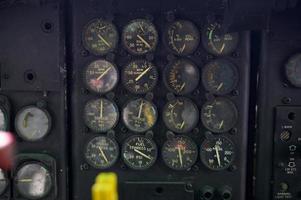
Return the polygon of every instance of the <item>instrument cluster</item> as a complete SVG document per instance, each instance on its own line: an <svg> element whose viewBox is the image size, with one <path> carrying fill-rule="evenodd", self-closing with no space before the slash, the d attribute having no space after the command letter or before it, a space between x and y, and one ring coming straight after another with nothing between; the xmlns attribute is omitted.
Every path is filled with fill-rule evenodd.
<svg viewBox="0 0 301 200"><path fill-rule="evenodd" d="M82 41L84 48L96 58L83 67L83 81L86 88L94 97L84 105L83 120L89 132L96 134L103 134L93 138L87 142L84 155L86 161L92 168L101 169L110 169L121 158L126 166L134 170L146 170L153 166L160 157L171 170L190 170L199 159L205 166L212 170L224 170L231 166L235 157L235 146L233 142L219 133L225 134L235 127L238 119L238 111L235 105L228 96L232 96L239 82L238 66L225 56L230 56L237 48L239 44L239 33L224 33L219 23L215 22L199 27L189 20L175 20L169 23L161 35L151 19L140 18L129 21L122 29L120 35L115 23L102 18L94 19L84 26ZM215 57L206 64L201 64L192 59L198 48L202 48ZM156 51L160 51L159 47L160 37L167 51L166 55L168 63L163 66L156 57ZM202 144L195 141L188 135L193 132L198 132L201 126L206 127L206 137ZM114 129L119 125L132 134L119 145L115 138L119 136L119 132ZM159 90L166 91L166 101L161 109L163 99L159 100L160 110L154 101ZM154 139L158 135L166 135L167 140L163 143L162 147L158 147ZM120 50L128 58L124 65L119 65L117 55ZM130 96L124 104L116 103L121 101L122 95L118 96L119 90L123 90L123 95ZM161 124L160 119L168 131L155 131L154 126ZM194 93L204 92L200 96L210 96L205 103Z"/></svg>

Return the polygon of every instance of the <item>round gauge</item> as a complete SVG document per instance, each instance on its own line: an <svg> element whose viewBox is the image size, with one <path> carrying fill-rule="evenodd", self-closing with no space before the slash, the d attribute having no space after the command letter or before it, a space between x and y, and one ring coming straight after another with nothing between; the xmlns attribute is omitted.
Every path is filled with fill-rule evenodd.
<svg viewBox="0 0 301 200"><path fill-rule="evenodd" d="M122 76L122 80L124 85L126 89L135 94L144 94L151 91L156 86L158 79L158 72L156 68L151 62L144 60L135 60L127 65L124 69Z"/></svg>
<svg viewBox="0 0 301 200"><path fill-rule="evenodd" d="M237 48L239 40L239 34L237 33L229 33L223 34L221 24L217 23L212 23L207 26L202 34L202 40L204 48L210 53L216 55L227 55L231 53Z"/></svg>
<svg viewBox="0 0 301 200"><path fill-rule="evenodd" d="M192 130L197 124L199 120L199 112L197 106L189 99L184 97L180 97L168 102L165 106L163 110L163 120L165 124L168 128L169 129L177 133L186 133Z"/></svg>
<svg viewBox="0 0 301 200"><path fill-rule="evenodd" d="M39 199L43 198L47 196L51 190L53 182L52 183L52 178L50 172L42 165L38 163L31 163L23 166L19 169L16 175L15 180L15 185L17 190L20 195L27 199Z"/></svg>
<svg viewBox="0 0 301 200"><path fill-rule="evenodd" d="M219 95L224 95L230 92L237 86L238 80L239 74L238 76L238 71L235 65L228 61L224 59L219 59L211 62L206 65L203 70L202 77L202 81L204 86L206 90L214 94Z"/></svg>
<svg viewBox="0 0 301 200"><path fill-rule="evenodd" d="M154 141L151 139L144 136L132 136L125 141L122 148L122 157L126 165L132 169L139 170L145 170L153 166L157 158L157 147Z"/></svg>
<svg viewBox="0 0 301 200"><path fill-rule="evenodd" d="M95 100L91 100L85 105L84 112L84 119L86 126L90 129L95 132L105 132L115 127L118 121L119 116L119 112L117 107L116 104L104 98L100 98Z"/></svg>
<svg viewBox="0 0 301 200"><path fill-rule="evenodd" d="M94 61L87 66L85 71L84 74L84 80L87 87L90 91L101 94L106 93L110 91L117 85L118 79L118 71L115 65L108 61L100 59L101 60L98 60Z"/></svg>
<svg viewBox="0 0 301 200"><path fill-rule="evenodd" d="M115 25L108 21L101 19L95 19L85 26L83 33L83 43L85 48L92 53L96 55L103 55L108 53L114 50L118 44L118 33L116 28Z"/></svg>
<svg viewBox="0 0 301 200"><path fill-rule="evenodd" d="M229 167L233 162L235 155L235 151L234 144L228 139L224 137L216 137L218 138L207 139L202 143L201 148L200 154L201 158L202 161L205 166L212 170L223 170L229 168Z"/></svg>
<svg viewBox="0 0 301 200"><path fill-rule="evenodd" d="M127 24L123 31L122 38L124 47L132 54L137 55L141 55L154 51L157 45L158 41L158 35L157 31L155 27L150 21L143 19L132 20L128 25Z"/></svg>
<svg viewBox="0 0 301 200"><path fill-rule="evenodd" d="M119 148L117 142L113 139L104 136L100 136L93 139L88 143L86 148L85 155L86 161L93 167L97 169L105 169L109 168L115 164L118 158L119 154Z"/></svg>
<svg viewBox="0 0 301 200"><path fill-rule="evenodd" d="M43 139L49 132L51 128L51 118L48 112L44 109L39 108L35 106L29 106L22 109L17 113L15 121L15 125L16 131L21 138L27 141L35 141Z"/></svg>
<svg viewBox="0 0 301 200"><path fill-rule="evenodd" d="M198 85L200 77L198 67L192 62L186 59L181 59L177 60L173 63L165 68L164 73L164 81L167 88L172 92L179 95L184 95L190 93L194 90L195 90Z"/></svg>
<svg viewBox="0 0 301 200"><path fill-rule="evenodd" d="M6 176L3 170L0 168L0 196L4 193L7 187L8 183L8 181Z"/></svg>
<svg viewBox="0 0 301 200"><path fill-rule="evenodd" d="M185 170L189 169L196 163L198 155L198 150L197 146L193 140L188 137L184 136L175 136L174 138L167 140L164 144L162 148L162 156L163 160L168 167L175 170Z"/></svg>
<svg viewBox="0 0 301 200"><path fill-rule="evenodd" d="M200 35L198 29L192 22L184 20L178 20L169 25L169 26L165 35L168 46L172 52L178 55L185 55L192 54L197 48L199 44L200 40Z"/></svg>
<svg viewBox="0 0 301 200"><path fill-rule="evenodd" d="M201 116L203 124L205 127L213 132L220 133L228 131L236 124L238 117L238 112L236 106L229 99L220 97L210 101L206 102L202 107Z"/></svg>
<svg viewBox="0 0 301 200"><path fill-rule="evenodd" d="M158 114L157 115L157 110L154 104L151 102L141 98L134 100L128 102L128 104L124 107L123 112L123 120L127 128L135 132L144 132L152 128L155 124L157 120Z"/></svg>
<svg viewBox="0 0 301 200"><path fill-rule="evenodd" d="M286 71L286 75L288 80L293 86L297 87L301 87L301 55L300 53L291 57L287 63L285 67Z"/></svg>
<svg viewBox="0 0 301 200"><path fill-rule="evenodd" d="M0 131L6 131L8 127L8 118L6 110L4 108L0 107Z"/></svg>

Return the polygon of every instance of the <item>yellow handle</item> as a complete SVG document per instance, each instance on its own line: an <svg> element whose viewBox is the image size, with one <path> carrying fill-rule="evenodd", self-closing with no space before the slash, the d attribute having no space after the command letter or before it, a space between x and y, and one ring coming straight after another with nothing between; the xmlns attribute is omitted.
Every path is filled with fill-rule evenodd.
<svg viewBox="0 0 301 200"><path fill-rule="evenodd" d="M92 200L118 200L117 184L117 175L114 173L101 173L96 177L96 181L92 188Z"/></svg>

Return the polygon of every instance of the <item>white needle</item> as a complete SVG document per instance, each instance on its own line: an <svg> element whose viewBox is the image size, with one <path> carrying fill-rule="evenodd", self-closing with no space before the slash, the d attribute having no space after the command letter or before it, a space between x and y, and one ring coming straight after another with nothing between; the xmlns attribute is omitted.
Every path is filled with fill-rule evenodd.
<svg viewBox="0 0 301 200"><path fill-rule="evenodd" d="M138 118L141 118L142 110L144 104L145 103L141 102L138 115Z"/></svg>
<svg viewBox="0 0 301 200"><path fill-rule="evenodd" d="M135 80L135 81L139 81L151 68L152 67L149 67L139 75Z"/></svg>
<svg viewBox="0 0 301 200"><path fill-rule="evenodd" d="M135 152L146 158L150 160L151 160L153 159L149 156L136 149L134 149Z"/></svg>
<svg viewBox="0 0 301 200"><path fill-rule="evenodd" d="M218 145L216 145L215 148L217 158L219 166L221 166L220 153L219 155Z"/></svg>
<svg viewBox="0 0 301 200"><path fill-rule="evenodd" d="M149 48L151 48L151 47L148 42L147 42L139 35L136 36Z"/></svg>

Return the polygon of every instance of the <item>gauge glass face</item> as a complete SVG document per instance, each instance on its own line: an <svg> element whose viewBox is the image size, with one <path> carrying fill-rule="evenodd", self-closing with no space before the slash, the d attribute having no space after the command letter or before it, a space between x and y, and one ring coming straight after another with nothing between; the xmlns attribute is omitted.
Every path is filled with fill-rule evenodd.
<svg viewBox="0 0 301 200"><path fill-rule="evenodd" d="M290 58L285 67L286 72L286 76L288 80L293 86L297 87L301 87L301 54L297 54Z"/></svg>
<svg viewBox="0 0 301 200"><path fill-rule="evenodd" d="M90 91L101 94L106 93L110 91L117 85L118 79L118 71L115 65L114 66L111 62L104 60L96 60L88 65L85 71L84 76L84 80L86 85Z"/></svg>
<svg viewBox="0 0 301 200"><path fill-rule="evenodd" d="M8 119L6 111L2 108L0 106L0 131L6 131L8 126L8 122L7 119Z"/></svg>
<svg viewBox="0 0 301 200"><path fill-rule="evenodd" d="M49 193L52 187L52 180L50 172L44 167L40 164L34 163L30 164L27 164L20 168L16 175L15 182L17 191L25 198L30 199L40 199L46 197Z"/></svg>
<svg viewBox="0 0 301 200"><path fill-rule="evenodd" d="M90 129L95 132L106 132L111 129L115 127L118 121L119 115L118 109L116 105L112 102L107 99L103 98L102 98L94 100L90 100L86 105L84 111L84 119L86 126Z"/></svg>
<svg viewBox="0 0 301 200"><path fill-rule="evenodd" d="M177 133L186 133L192 130L197 124L199 120L199 112L197 107L190 99L182 97L183 98L177 98L173 100L168 102L165 106L163 110L163 120L165 124L168 128L169 129Z"/></svg>
<svg viewBox="0 0 301 200"><path fill-rule="evenodd" d="M174 53L178 55L185 55L192 54L197 48L199 44L200 40L200 35L198 29L192 22L183 20L179 20L174 22L169 26L165 38L166 36L168 46L172 51Z"/></svg>
<svg viewBox="0 0 301 200"><path fill-rule="evenodd" d="M133 100L131 101L124 107L123 112L123 120L127 128L135 132L144 132L152 128L155 124L157 120L157 116L158 116L156 107L153 103L141 98L139 99Z"/></svg>
<svg viewBox="0 0 301 200"><path fill-rule="evenodd" d="M168 167L175 170L187 170L189 169L196 163L198 155L198 150L197 146L192 139L189 138L185 136L177 136L173 138L166 141L162 148L162 156L163 160Z"/></svg>
<svg viewBox="0 0 301 200"><path fill-rule="evenodd" d="M202 77L202 81L205 88L205 89L211 93L218 95L224 95L232 91L236 86L238 82L238 77L239 77L237 69L235 65L228 61L223 59L219 59L211 62L206 65L203 70Z"/></svg>
<svg viewBox="0 0 301 200"><path fill-rule="evenodd" d="M151 62L144 60L137 60L128 64L124 69L122 76L123 85L124 85L126 89L135 94L144 94L153 90L153 89L156 85L158 80L158 72L156 68Z"/></svg>
<svg viewBox="0 0 301 200"><path fill-rule="evenodd" d="M125 141L123 145L122 152L122 156L124 161L127 166L133 169L138 170L144 170L150 168L155 162L157 158L157 147L154 141L151 139L144 136L132 136Z"/></svg>
<svg viewBox="0 0 301 200"><path fill-rule="evenodd" d="M4 172L0 167L0 196L4 193L8 184L8 181Z"/></svg>
<svg viewBox="0 0 301 200"><path fill-rule="evenodd" d="M30 106L22 109L17 113L15 121L16 130L19 136L23 139L27 141L35 141L43 139L49 133L51 126L51 119L49 114L46 110L38 108L39 107L34 106Z"/></svg>
<svg viewBox="0 0 301 200"><path fill-rule="evenodd" d="M83 43L86 49L92 53L96 55L103 55L108 53L114 50L116 47L118 43L118 33L116 27L111 22L101 19L96 19L92 21L85 27L85 28L83 32Z"/></svg>
<svg viewBox="0 0 301 200"><path fill-rule="evenodd" d="M123 31L122 38L124 47L129 51L129 53L136 55L141 55L154 51L157 45L158 41L158 35L157 31L155 27L150 21L142 19L132 20L128 25L126 25Z"/></svg>
<svg viewBox="0 0 301 200"><path fill-rule="evenodd" d="M232 128L233 128L237 121L238 116L238 112L236 106L229 99L220 97L215 99L211 101L206 102L203 106L201 113L202 122L205 127L213 132L220 133L228 131Z"/></svg>
<svg viewBox="0 0 301 200"><path fill-rule="evenodd" d="M115 164L118 158L119 154L119 148L117 143L115 140L108 137L101 136L93 139L88 143L86 149L85 153L85 157L88 163L93 167L97 169L105 169L109 168Z"/></svg>
<svg viewBox="0 0 301 200"><path fill-rule="evenodd" d="M216 55L227 55L233 52L237 48L239 40L239 34L237 33L229 33L223 34L222 31L221 25L218 23L212 23L205 28L203 33L202 34L202 40L204 48L210 53Z"/></svg>
<svg viewBox="0 0 301 200"><path fill-rule="evenodd" d="M177 60L166 68L164 72L164 81L166 85L167 88L172 92L179 95L184 95L190 93L194 90L195 90L198 85L200 77L198 68L195 64L188 60L184 59L179 59L181 60Z"/></svg>
<svg viewBox="0 0 301 200"><path fill-rule="evenodd" d="M228 139L224 137L219 137L217 138L207 139L202 143L201 148L201 153L200 151L201 159L202 161L205 166L212 170L223 170L229 168L232 163L233 163L235 155L235 148L233 142Z"/></svg>

